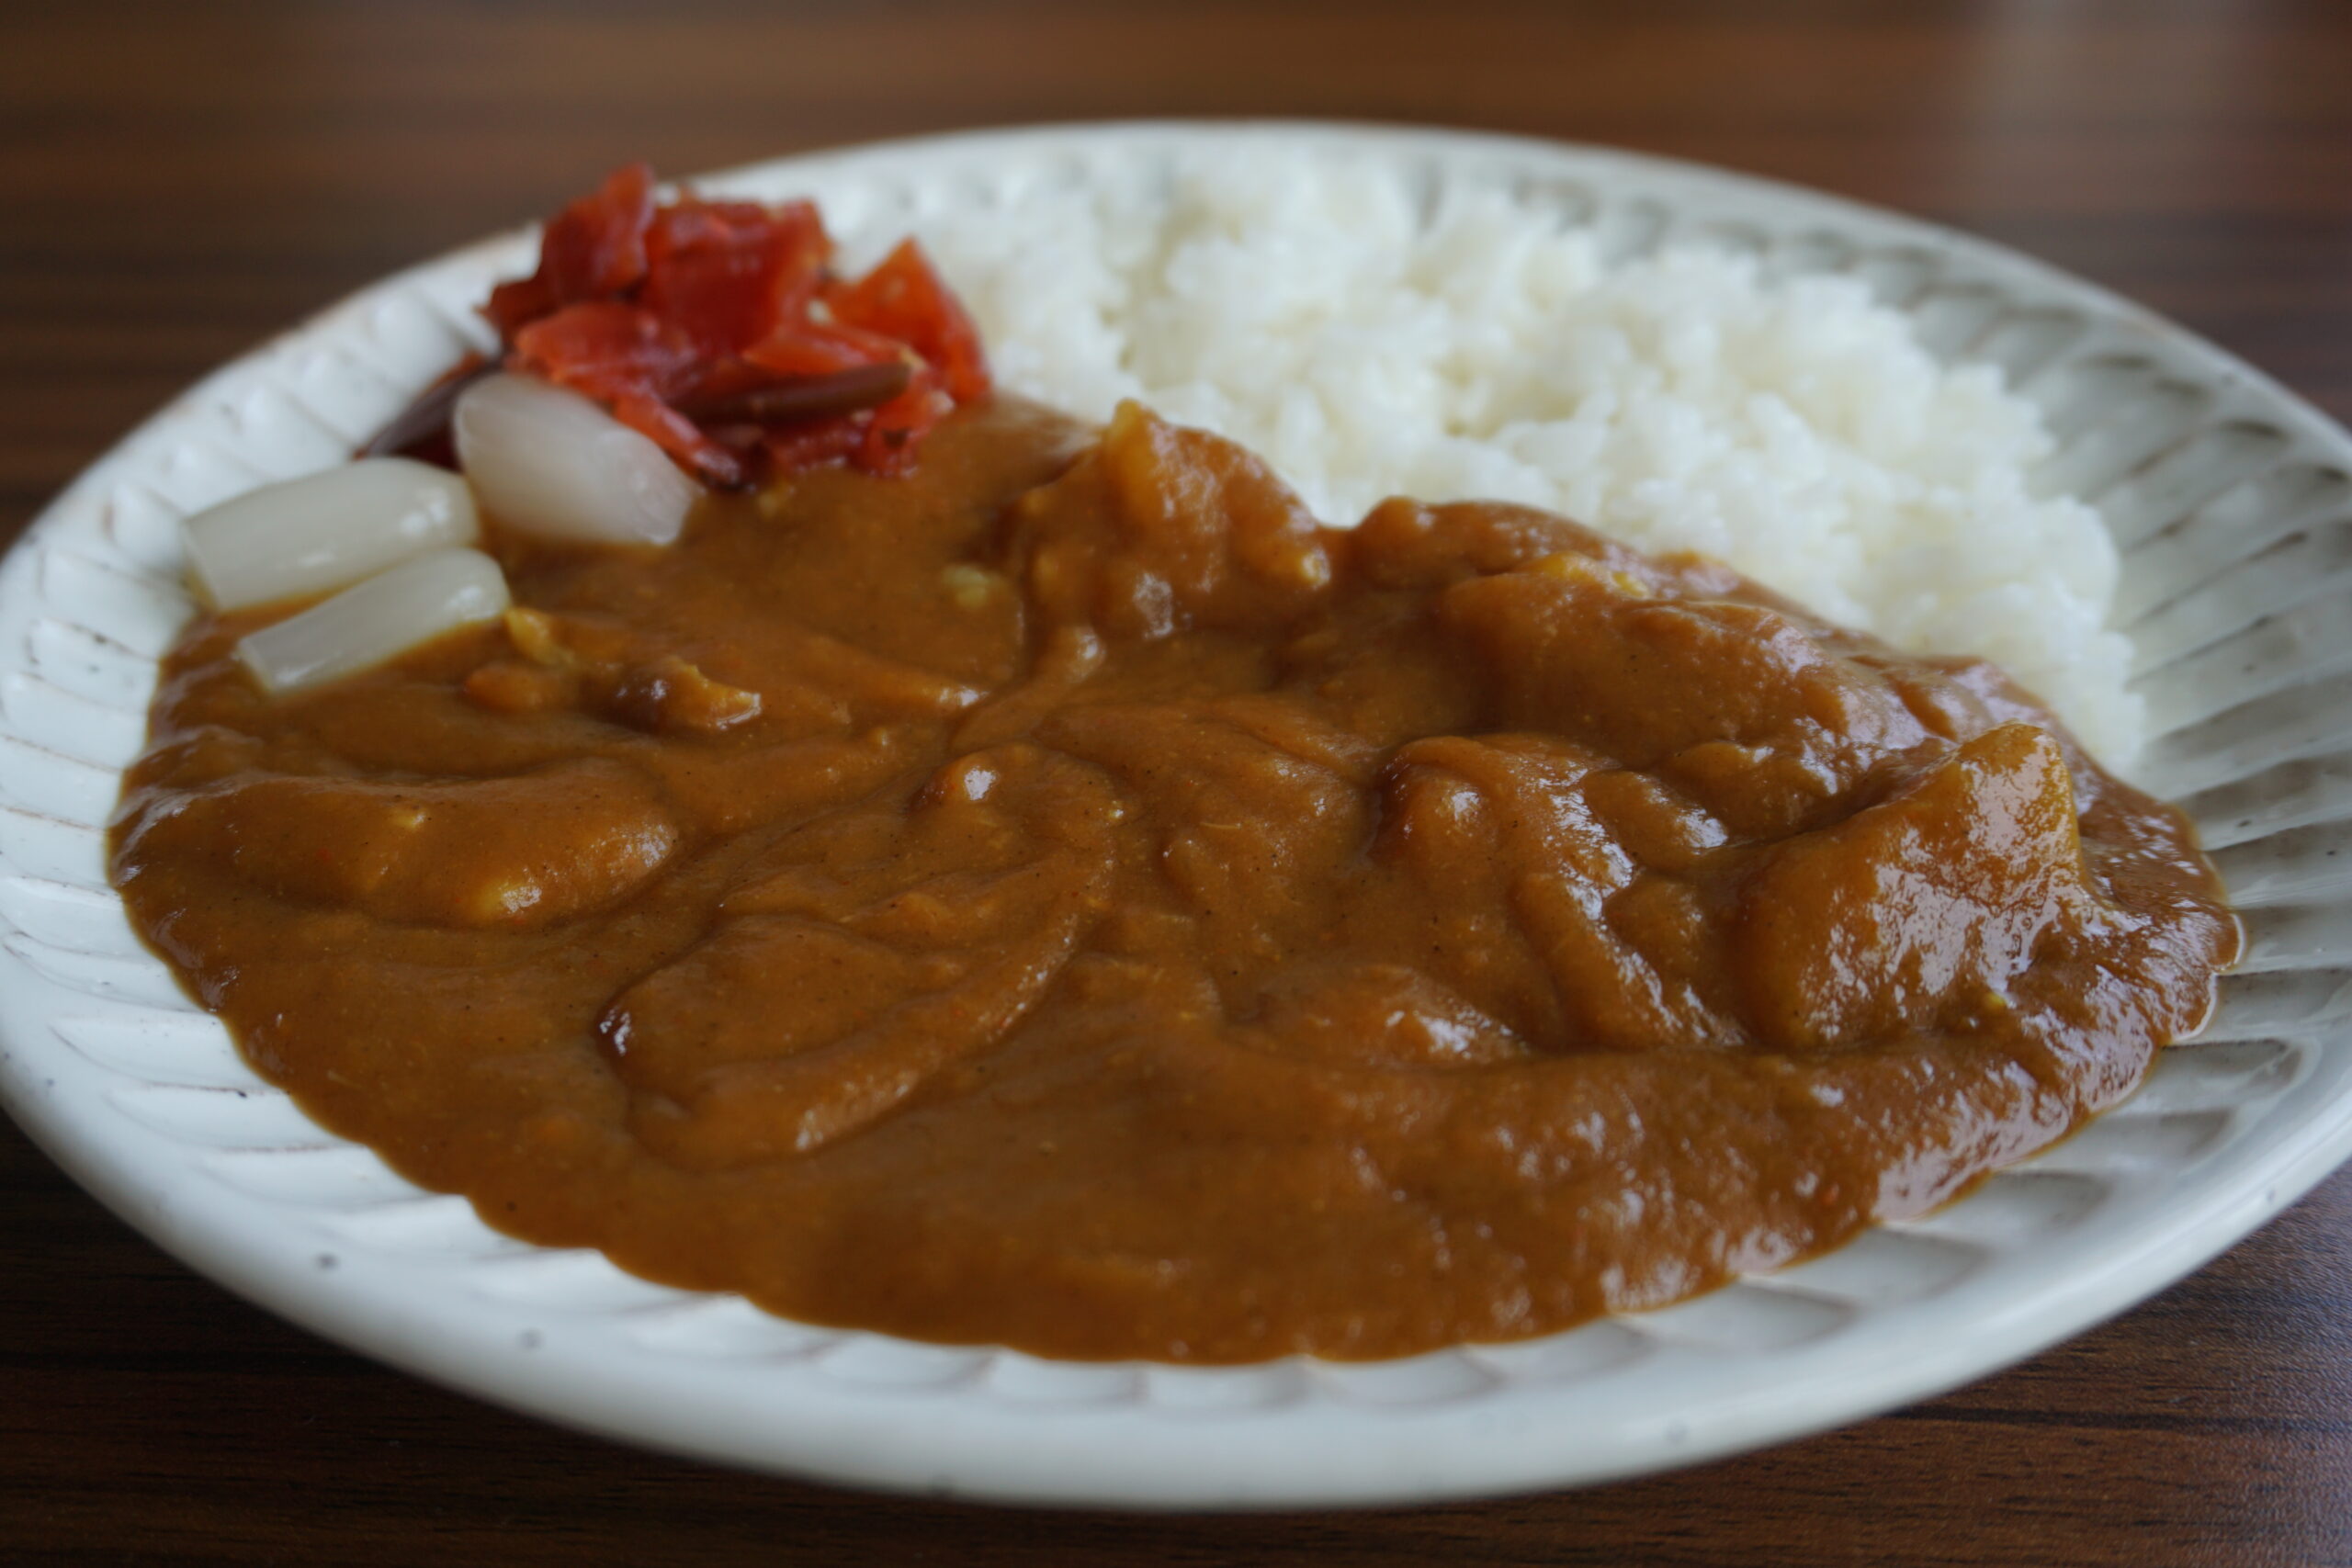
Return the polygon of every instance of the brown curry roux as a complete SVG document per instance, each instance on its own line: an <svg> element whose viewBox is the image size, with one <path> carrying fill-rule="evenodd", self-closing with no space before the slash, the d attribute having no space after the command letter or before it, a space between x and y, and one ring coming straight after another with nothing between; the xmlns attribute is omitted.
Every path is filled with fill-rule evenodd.
<svg viewBox="0 0 2352 1568"><path fill-rule="evenodd" d="M1060 1355L1235 1360L1300 1351L1367 1358L1529 1334L1682 1296L1930 1206L2128 1094L2160 1043L2197 1028L2238 936L2183 818L2099 772L2031 701L1983 662L1910 659L1814 620L1716 564L1639 556L1572 524L1510 505L1384 503L1355 531L1325 530L1246 452L1126 409L1098 442L1057 416L1001 399L952 415L907 479L820 470L757 499L714 499L667 552L558 551L501 541L519 613L315 694L267 700L230 658L251 616L199 623L173 659L117 829L115 874L143 931L312 1114L522 1238L601 1247L631 1270L684 1286L738 1290L791 1316Z"/></svg>

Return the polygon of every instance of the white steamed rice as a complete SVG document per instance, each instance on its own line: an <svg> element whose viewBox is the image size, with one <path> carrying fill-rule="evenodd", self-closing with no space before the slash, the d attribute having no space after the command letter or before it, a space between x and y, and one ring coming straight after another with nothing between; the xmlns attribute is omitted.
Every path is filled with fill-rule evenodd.
<svg viewBox="0 0 2352 1568"><path fill-rule="evenodd" d="M1267 457L1324 518L1351 522L1385 495L1514 500L1561 512L1640 547L1710 552L1823 614L1913 650L1987 655L2037 693L2111 766L2128 766L2142 737L2141 700L2124 688L2131 647L2108 623L2117 555L2094 509L2077 499L2035 495L2029 475L2052 444L2037 411L1987 367L1946 367L1918 344L1906 318L1845 276L1769 281L1748 258L1689 249L1610 266L1593 235L1499 189L1453 189L1431 205L1391 165L1345 153L1247 145L1201 154L1159 190L1033 186L966 211L927 212L915 226L980 321L1001 381L1012 389L1098 419L1124 397L1240 440ZM888 236L853 233L853 256Z"/></svg>

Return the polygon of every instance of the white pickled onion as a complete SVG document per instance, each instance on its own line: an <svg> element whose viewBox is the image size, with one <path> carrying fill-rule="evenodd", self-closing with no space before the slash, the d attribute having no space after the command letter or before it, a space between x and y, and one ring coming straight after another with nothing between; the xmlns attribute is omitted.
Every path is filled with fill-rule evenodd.
<svg viewBox="0 0 2352 1568"><path fill-rule="evenodd" d="M499 564L480 551L452 547L415 557L281 621L247 635L238 645L238 657L269 692L286 693L328 681L373 666L458 627L499 617L511 602Z"/></svg>
<svg viewBox="0 0 2352 1568"><path fill-rule="evenodd" d="M652 440L614 419L585 397L526 376L503 374L487 378L460 395L453 414L455 440L462 467L484 508L505 525L543 537L574 542L667 544L676 538L700 490Z"/></svg>
<svg viewBox="0 0 2352 1568"><path fill-rule="evenodd" d="M192 586L215 609L230 610L338 589L426 550L471 545L480 536L474 500L464 480L442 469L401 457L362 459L308 477L262 487L190 517L181 525Z"/></svg>

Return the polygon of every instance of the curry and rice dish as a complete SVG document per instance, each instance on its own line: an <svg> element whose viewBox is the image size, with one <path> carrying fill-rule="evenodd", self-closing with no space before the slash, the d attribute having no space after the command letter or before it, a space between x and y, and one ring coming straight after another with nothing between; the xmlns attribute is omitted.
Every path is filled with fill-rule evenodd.
<svg viewBox="0 0 2352 1568"><path fill-rule="evenodd" d="M634 538L516 525L499 501L488 377L448 401L484 511L472 552L498 591L390 661L315 678L251 645L300 601L216 609L174 652L116 831L116 876L138 922L267 1077L424 1186L465 1193L499 1229L810 1320L1072 1357L1239 1361L1294 1352L1370 1358L1529 1335L1682 1297L1932 1206L2128 1095L2160 1046L2199 1027L2238 933L2184 818L2105 773L2036 702L1983 660L1914 657L1826 623L1703 557L1644 554L1524 505L1382 502L1355 528L1327 527L1248 449L1127 404L1099 429L989 387L966 322L915 254L864 298L764 230L756 243L843 303L817 310L779 285L756 320L647 306L644 261L574 270L501 324L514 356L712 487ZM680 219L611 186L571 236L663 221L730 252L739 291L752 212ZM693 372L640 350L686 319L704 322Z"/></svg>

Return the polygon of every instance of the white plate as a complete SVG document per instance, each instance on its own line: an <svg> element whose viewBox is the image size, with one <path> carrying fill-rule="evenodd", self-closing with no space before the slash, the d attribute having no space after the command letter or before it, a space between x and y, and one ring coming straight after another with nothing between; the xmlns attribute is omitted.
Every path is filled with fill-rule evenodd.
<svg viewBox="0 0 2352 1568"><path fill-rule="evenodd" d="M1832 1257L1662 1311L1507 1347L1464 1348L1375 1366L1290 1359L1236 1371L1076 1364L808 1327L623 1276L594 1252L540 1250L492 1234L461 1199L421 1192L260 1082L134 937L102 874L102 828L142 738L156 662L187 610L175 583L175 518L256 481L332 464L475 338L469 305L529 254L514 235L387 280L201 383L101 460L47 511L0 570L0 1083L14 1117L86 1187L159 1244L229 1287L326 1336L452 1386L562 1422L689 1454L851 1483L1004 1499L1167 1506L1396 1503L1590 1481L1696 1461L1848 1420L1945 1389L2055 1342L2190 1271L2306 1190L2352 1147L2352 437L2214 348L2097 289L1984 243L1805 192L1620 153L1478 136L1350 128L1131 125L959 136L768 164L707 183L910 220L1022 180L1148 182L1184 146L1245 136L1345 147L1404 164L1430 181L1496 179L1596 225L1624 251L1697 235L1764 251L1778 266L1858 271L1953 356L1996 361L2049 410L2063 444L2048 479L2095 498L2128 553L2122 596L2156 733L2143 774L2196 811L2245 917L2252 950L2206 1037L2165 1054L2143 1091L2080 1135L1924 1221L1875 1230Z"/></svg>

